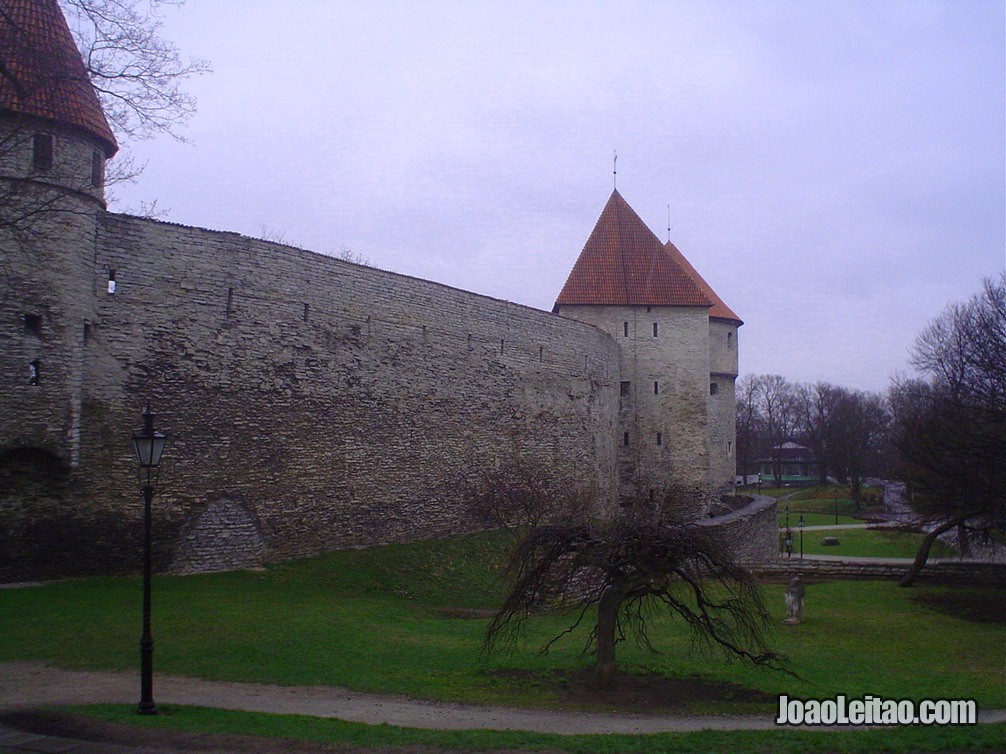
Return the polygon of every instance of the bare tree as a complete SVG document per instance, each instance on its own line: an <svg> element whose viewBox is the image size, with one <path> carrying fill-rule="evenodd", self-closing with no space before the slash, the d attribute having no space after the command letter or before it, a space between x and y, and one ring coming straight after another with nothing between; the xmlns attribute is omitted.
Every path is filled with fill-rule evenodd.
<svg viewBox="0 0 1006 754"><path fill-rule="evenodd" d="M462 475L457 484L467 511L481 526L505 530L518 542L529 528L536 528L545 525L563 525L587 521L596 514L598 493L595 485L557 466L546 466L515 453L492 465L468 464L470 468L481 469L476 473Z"/></svg>
<svg viewBox="0 0 1006 754"><path fill-rule="evenodd" d="M736 382L736 421L737 473L746 479L748 475L755 467L755 462L761 454L763 444L761 440L764 434L764 419L759 409L755 387L757 378L752 375L745 375Z"/></svg>
<svg viewBox="0 0 1006 754"><path fill-rule="evenodd" d="M181 131L196 111L196 99L181 88L187 79L211 70L208 62L201 60L184 60L176 46L160 36L161 23L157 17L165 6L182 6L185 0L59 0L81 55L91 84L96 90L109 123L119 140L144 140L165 134L184 141Z"/></svg>
<svg viewBox="0 0 1006 754"><path fill-rule="evenodd" d="M829 458L829 466L840 482L849 485L851 496L858 511L861 504L864 477L881 473L884 457L884 449L889 429L889 414L884 400L876 394L839 388L835 393L835 400L825 432Z"/></svg>
<svg viewBox="0 0 1006 754"><path fill-rule="evenodd" d="M995 280L985 280L982 291L964 303L952 304L917 337L911 361L928 379L899 379L891 386L890 397L894 420L894 440L903 473L912 488L912 503L931 528L921 543L914 562L901 583L911 585L926 562L931 545L939 535L957 527L962 535L988 536L1006 529L1006 334L1006 274Z"/></svg>
<svg viewBox="0 0 1006 754"><path fill-rule="evenodd" d="M781 446L792 437L796 428L798 415L795 386L780 375L759 375L754 380L753 391L762 417L766 443L770 455L774 478L777 486L782 485L782 467Z"/></svg>
<svg viewBox="0 0 1006 754"><path fill-rule="evenodd" d="M820 484L826 484L829 467L829 459L832 443L834 417L844 389L823 382L819 382L813 385L798 385L796 389L796 401L799 430L803 440L814 452Z"/></svg>
<svg viewBox="0 0 1006 754"><path fill-rule="evenodd" d="M8 166L20 164L19 155L30 152L38 130L38 118L59 117L52 103L73 101L73 111L87 122L73 124L93 132L101 142L106 157L111 157L122 143L167 134L181 140L181 129L195 111L195 99L180 89L186 79L209 70L206 61L183 61L174 45L160 37L157 15L164 5L179 6L182 0L60 0L60 5L80 55L69 49L70 39L40 38L32 16L21 16L14 8L0 5L0 89L4 94L3 108L4 126L0 140L0 162ZM95 186L108 187L134 178L141 172L128 153L120 155L107 169L102 163L100 176L56 162L45 170L39 182L29 175L5 181L0 189L0 229L8 230L18 244L35 240L52 214L84 211L80 205L64 199L81 195L95 195ZM112 130L80 103L93 102L96 96ZM58 18L59 10L48 2L39 11L47 18ZM53 45L63 55L53 55Z"/></svg>
<svg viewBox="0 0 1006 754"><path fill-rule="evenodd" d="M616 669L616 645L630 635L652 650L647 619L663 608L684 620L698 643L721 649L728 656L783 670L782 657L768 649L762 635L769 618L755 583L706 528L669 521L659 515L638 515L607 523L573 523L532 528L517 546L511 562L512 585L506 600L488 628L483 651L512 646L526 620L562 598L578 606L570 627L547 643L542 651L584 622L596 607L596 622L584 650L594 649L596 660L596 682L601 689L610 686Z"/></svg>

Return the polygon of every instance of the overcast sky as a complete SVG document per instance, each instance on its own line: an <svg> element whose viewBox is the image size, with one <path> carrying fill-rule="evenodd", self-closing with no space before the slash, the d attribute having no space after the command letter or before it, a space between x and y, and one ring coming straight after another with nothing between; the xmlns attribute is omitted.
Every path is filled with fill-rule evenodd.
<svg viewBox="0 0 1006 754"><path fill-rule="evenodd" d="M915 335L951 301L965 299L1005 267L1004 0L603 2L243 0L189 0L185 7L165 12L163 33L189 57L206 58L214 70L188 85L200 104L182 145L164 137L133 148L148 169L135 186L119 188L113 210L129 210L156 199L169 221L271 238L324 253L348 248L380 267L549 311L612 189L612 156L617 151L617 189L662 241L669 237L745 323L740 332L741 371L883 391L893 373L908 370L907 355Z"/></svg>

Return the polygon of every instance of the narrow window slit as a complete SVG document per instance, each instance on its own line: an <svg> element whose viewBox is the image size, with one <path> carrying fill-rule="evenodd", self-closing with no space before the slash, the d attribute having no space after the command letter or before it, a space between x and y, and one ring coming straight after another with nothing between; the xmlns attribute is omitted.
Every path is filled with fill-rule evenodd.
<svg viewBox="0 0 1006 754"><path fill-rule="evenodd" d="M42 319L40 315L24 313L23 315L24 321L24 331L30 334L37 335L41 335Z"/></svg>

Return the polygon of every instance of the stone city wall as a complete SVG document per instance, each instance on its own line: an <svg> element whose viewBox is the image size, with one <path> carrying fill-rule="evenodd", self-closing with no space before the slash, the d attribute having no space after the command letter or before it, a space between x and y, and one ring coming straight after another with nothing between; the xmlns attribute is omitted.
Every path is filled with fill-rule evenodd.
<svg viewBox="0 0 1006 754"><path fill-rule="evenodd" d="M605 500L615 500L614 423L617 413L619 351L611 338L596 328L530 308L268 242L121 215L100 213L87 294L91 321L84 326L79 434L58 458L80 460L70 476L71 501L58 505L51 520L120 518L131 532L141 512L130 437L148 400L169 438L154 505L158 564L184 571L215 569L310 554L333 548L431 537L472 528L459 499L458 478L514 453L553 467L577 467ZM100 571L100 564L76 562L61 570ZM91 558L82 543L73 558ZM106 543L93 557L116 549Z"/></svg>
<svg viewBox="0 0 1006 754"><path fill-rule="evenodd" d="M760 562L778 558L777 519L776 499L761 495L741 509L726 514L697 521L697 525L715 528L716 536L727 543L737 560L745 563Z"/></svg>

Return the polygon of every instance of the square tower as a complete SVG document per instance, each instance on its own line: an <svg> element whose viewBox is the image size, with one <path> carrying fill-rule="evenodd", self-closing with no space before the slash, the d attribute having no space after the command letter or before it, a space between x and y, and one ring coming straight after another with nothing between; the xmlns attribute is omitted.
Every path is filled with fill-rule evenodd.
<svg viewBox="0 0 1006 754"><path fill-rule="evenodd" d="M624 507L653 504L688 520L705 516L711 502L734 486L733 447L735 433L733 387L737 372L737 319L672 244L663 245L616 190L612 193L556 301L553 312L591 324L610 334L620 346L619 414L614 442L618 459L620 505Z"/></svg>

